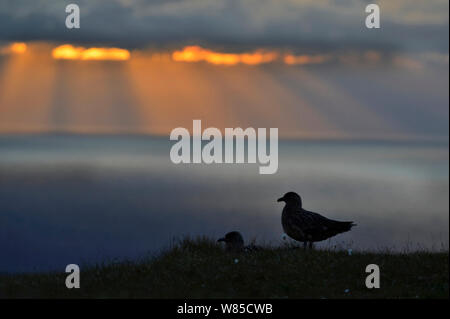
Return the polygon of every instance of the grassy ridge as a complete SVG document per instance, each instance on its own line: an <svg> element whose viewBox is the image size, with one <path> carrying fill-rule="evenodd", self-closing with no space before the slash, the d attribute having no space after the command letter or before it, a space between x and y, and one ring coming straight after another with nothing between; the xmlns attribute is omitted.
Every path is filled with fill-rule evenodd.
<svg viewBox="0 0 450 319"><path fill-rule="evenodd" d="M68 290L65 286L66 273L0 275L0 297L5 298L29 297L52 298L108 298L112 297L133 298L330 298L449 298L449 252L432 253L422 252L403 254L354 252L351 256L346 252L316 250L306 251L289 247L273 248L267 247L251 253L233 254L224 252L214 241L204 238L193 239L185 239L159 255L139 261L113 262L95 266L81 267L81 288ZM381 277L381 289L367 289L365 285L365 266L375 263L380 267Z"/></svg>

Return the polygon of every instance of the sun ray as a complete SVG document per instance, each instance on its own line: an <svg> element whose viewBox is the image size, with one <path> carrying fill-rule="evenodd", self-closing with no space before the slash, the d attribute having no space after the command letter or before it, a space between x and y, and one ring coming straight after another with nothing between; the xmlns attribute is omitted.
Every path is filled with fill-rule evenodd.
<svg viewBox="0 0 450 319"><path fill-rule="evenodd" d="M51 97L51 93L54 87L55 69L51 59L48 58L48 52L49 48L48 44L38 43L31 45L27 45L25 50L15 48L20 51L3 58L7 60L0 73L0 131L39 131L45 129L45 119L48 115L49 108Z"/></svg>

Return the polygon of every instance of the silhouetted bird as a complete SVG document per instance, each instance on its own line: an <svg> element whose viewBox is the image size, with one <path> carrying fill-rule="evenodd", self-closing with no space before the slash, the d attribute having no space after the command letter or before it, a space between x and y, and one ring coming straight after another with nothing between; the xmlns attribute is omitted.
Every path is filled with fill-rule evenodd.
<svg viewBox="0 0 450 319"><path fill-rule="evenodd" d="M218 242L225 242L226 248L226 250L232 252L236 252L243 251L244 249L244 241L242 236L239 232L235 231L233 231L226 234L225 237L218 239Z"/></svg>
<svg viewBox="0 0 450 319"><path fill-rule="evenodd" d="M218 242L225 242L226 247L226 251L231 252L249 252L254 251L259 249L258 247L254 245L244 246L244 240L241 234L237 231L233 231L226 234L225 237L218 239Z"/></svg>
<svg viewBox="0 0 450 319"><path fill-rule="evenodd" d="M338 234L349 231L353 226L357 226L352 222L344 222L332 220L310 211L308 211L302 208L302 201L300 196L294 192L289 192L277 200L279 202L284 201L286 204L282 212L282 226L285 233L295 240L303 242L305 249L308 242L309 242L309 247L312 248L312 242L322 241Z"/></svg>

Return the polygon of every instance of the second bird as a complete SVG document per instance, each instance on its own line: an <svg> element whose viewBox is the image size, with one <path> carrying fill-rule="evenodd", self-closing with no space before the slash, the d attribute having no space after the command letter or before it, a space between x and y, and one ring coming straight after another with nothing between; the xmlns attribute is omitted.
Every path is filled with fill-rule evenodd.
<svg viewBox="0 0 450 319"><path fill-rule="evenodd" d="M303 242L305 247L309 242L309 247L312 248L312 243L315 242L327 239L341 233L349 231L355 224L350 221L338 221L332 220L313 212L303 209L301 197L296 192L288 192L282 197L278 199L278 202L285 202L286 204L282 212L282 226L285 233L290 237L298 241Z"/></svg>

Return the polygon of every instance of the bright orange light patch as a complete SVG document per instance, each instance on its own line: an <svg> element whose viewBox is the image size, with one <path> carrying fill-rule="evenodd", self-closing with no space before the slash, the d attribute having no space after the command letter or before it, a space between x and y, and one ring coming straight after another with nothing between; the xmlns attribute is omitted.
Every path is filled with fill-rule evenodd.
<svg viewBox="0 0 450 319"><path fill-rule="evenodd" d="M26 43L20 42L15 42L5 46L0 46L0 55L5 54L22 54L26 52L27 48L27 47Z"/></svg>
<svg viewBox="0 0 450 319"><path fill-rule="evenodd" d="M20 54L25 52L27 49L27 45L25 43L21 42L16 42L12 44L11 43L10 50L13 54L14 53Z"/></svg>
<svg viewBox="0 0 450 319"><path fill-rule="evenodd" d="M83 47L75 47L71 45L62 45L53 49L52 54L53 58L58 59L81 60L114 60L119 61L128 60L130 57L130 53L127 49L113 48L107 48L95 47L86 49Z"/></svg>
<svg viewBox="0 0 450 319"><path fill-rule="evenodd" d="M289 65L295 65L316 64L320 64L325 62L329 60L329 56L323 55L309 56L311 55L301 55L297 56L289 54L284 56L284 63L288 64Z"/></svg>
<svg viewBox="0 0 450 319"><path fill-rule="evenodd" d="M255 65L272 62L276 60L278 56L278 54L274 52L269 52L257 51L250 53L225 53L217 52L202 48L198 46L188 46L179 51L172 52L172 59L176 61L193 62L205 61L212 64L219 65L235 65L240 63L250 65Z"/></svg>
<svg viewBox="0 0 450 319"><path fill-rule="evenodd" d="M76 48L71 45L62 45L57 47L52 50L52 54L53 58L58 59L70 59L74 60L76 59L80 59L82 51L85 49L81 47Z"/></svg>
<svg viewBox="0 0 450 319"><path fill-rule="evenodd" d="M84 60L127 60L130 58L130 54L128 50L124 49L116 48L90 48L85 50L84 50L81 55L81 59Z"/></svg>

